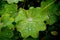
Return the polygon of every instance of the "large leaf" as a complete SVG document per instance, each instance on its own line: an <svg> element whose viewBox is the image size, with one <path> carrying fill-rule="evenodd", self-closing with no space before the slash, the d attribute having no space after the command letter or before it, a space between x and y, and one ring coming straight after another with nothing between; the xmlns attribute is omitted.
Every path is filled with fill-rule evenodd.
<svg viewBox="0 0 60 40"><path fill-rule="evenodd" d="M44 31L46 28L46 26L44 22L47 18L48 20L48 15L47 14L43 15L43 13L40 13L39 9L40 11L39 7L37 8L30 8L29 10L25 10L21 9L21 12L19 9L19 12L16 18L15 17L15 21L17 24L17 29L20 33L21 32L22 37L27 38L29 36L31 36L35 38L38 37L39 31ZM32 10L33 10L33 11L32 12ZM37 14L37 15L36 16L36 14Z"/></svg>
<svg viewBox="0 0 60 40"><path fill-rule="evenodd" d="M27 38L29 36L33 36L31 37L37 38L38 36L39 31L43 31L46 30L46 23L45 25L44 21L47 21L47 24L51 24L50 25L56 22L56 18L55 14L54 14L57 8L56 9L55 4L52 4L56 1L54 0L48 0L50 1L46 0L46 2L42 1L41 5L42 3L41 7L35 7L37 8L31 7L30 6L29 10L25 10L21 8L20 9L15 19L16 24L17 23L16 27L19 32L21 32L22 37ZM52 9L53 7L53 11Z"/></svg>

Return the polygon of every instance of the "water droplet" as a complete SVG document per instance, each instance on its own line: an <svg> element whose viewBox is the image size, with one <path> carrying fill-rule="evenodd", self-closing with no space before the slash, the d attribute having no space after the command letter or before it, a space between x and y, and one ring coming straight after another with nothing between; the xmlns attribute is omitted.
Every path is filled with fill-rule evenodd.
<svg viewBox="0 0 60 40"><path fill-rule="evenodd" d="M28 18L28 21L32 21L32 18Z"/></svg>

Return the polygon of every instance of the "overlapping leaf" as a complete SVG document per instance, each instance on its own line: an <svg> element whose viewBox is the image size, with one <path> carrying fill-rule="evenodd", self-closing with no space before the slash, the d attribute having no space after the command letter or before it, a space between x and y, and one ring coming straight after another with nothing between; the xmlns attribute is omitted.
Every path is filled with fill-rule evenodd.
<svg viewBox="0 0 60 40"><path fill-rule="evenodd" d="M45 10L43 12L48 14L49 18L47 21L47 24L51 25L57 21L57 17L56 17L55 13L58 7L55 3L54 5L55 0L49 0L51 1L47 0L44 2L44 0L41 4L42 10ZM44 7L44 8L43 9L43 7Z"/></svg>
<svg viewBox="0 0 60 40"><path fill-rule="evenodd" d="M8 5L10 4L4 4L2 9L0 10L1 20L0 18L1 22L0 23L4 24L1 26L5 26L3 27L8 26L9 28L13 28L15 26L11 23L14 22L14 18L16 14L17 10L17 6L14 4Z"/></svg>
<svg viewBox="0 0 60 40"><path fill-rule="evenodd" d="M0 40L9 40L13 35L13 30L11 30L7 27L3 27L0 32Z"/></svg>

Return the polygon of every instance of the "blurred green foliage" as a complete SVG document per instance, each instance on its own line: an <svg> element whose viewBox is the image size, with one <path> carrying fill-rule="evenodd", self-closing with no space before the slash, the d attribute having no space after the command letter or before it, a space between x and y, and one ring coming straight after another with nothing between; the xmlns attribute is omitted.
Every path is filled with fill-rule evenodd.
<svg viewBox="0 0 60 40"><path fill-rule="evenodd" d="M28 0L0 0L0 40L17 40L21 37L25 39L22 40L40 40L38 39L39 31L45 31L46 33L46 29L47 31L51 31L50 32L56 29L55 26L49 26L51 27L48 26L49 27L48 30L47 30L47 25L46 27L47 23L48 25L52 25L56 22L58 21L58 17L60 17L60 11L59 6L60 8L60 3L56 4L54 3L57 1L53 0L42 0L40 4L41 4L40 7L33 8L35 7L33 6L28 8L30 9L27 10L23 8L25 7L21 8L23 7L17 8L19 7L18 4L20 2L26 3L25 2ZM46 40L49 40L50 36L49 36L45 34L46 36L42 39ZM33 38L28 38L30 36ZM45 20L46 23L44 23ZM37 0L35 0L35 1L36 1ZM38 0L38 1L39 1L40 0ZM20 3L20 5L21 5L21 4ZM15 30L15 28L16 28L16 29ZM14 31L15 31L15 32L14 33Z"/></svg>

